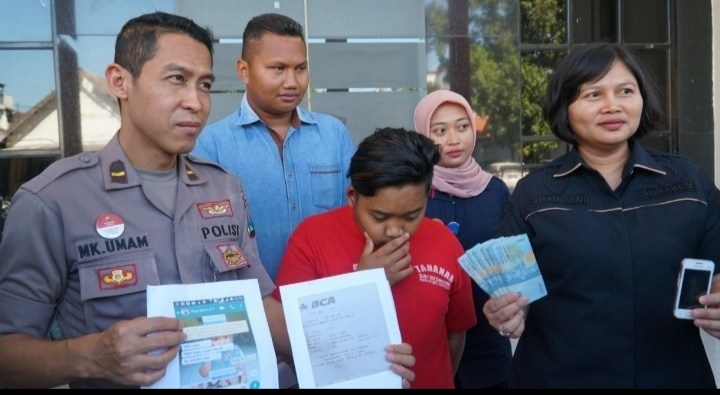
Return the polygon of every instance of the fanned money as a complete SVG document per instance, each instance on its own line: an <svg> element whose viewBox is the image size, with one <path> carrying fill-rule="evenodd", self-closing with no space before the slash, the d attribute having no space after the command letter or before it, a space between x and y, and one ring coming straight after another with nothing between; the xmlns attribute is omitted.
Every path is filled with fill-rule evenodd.
<svg viewBox="0 0 720 395"><path fill-rule="evenodd" d="M497 297L510 292L517 292L528 297L530 303L546 295L547 291L528 238L526 234L513 236L492 239L474 246L459 258L460 265L481 288L492 297Z"/></svg>

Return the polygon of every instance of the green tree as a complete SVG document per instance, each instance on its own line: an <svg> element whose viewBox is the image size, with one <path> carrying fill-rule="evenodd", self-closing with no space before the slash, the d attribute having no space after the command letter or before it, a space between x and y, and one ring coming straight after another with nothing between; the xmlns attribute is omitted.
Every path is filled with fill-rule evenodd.
<svg viewBox="0 0 720 395"><path fill-rule="evenodd" d="M548 78L554 66L565 53L561 51L534 50L523 53L522 60L523 101L522 110L523 136L551 136L552 132L542 116L542 105L547 87ZM534 44L559 44L566 42L566 29L564 21L565 1L561 0L520 0L521 16L521 39L523 43ZM557 141L535 141L528 139L521 149L525 163L537 163L545 159L549 159L553 151L557 149Z"/></svg>
<svg viewBox="0 0 720 395"><path fill-rule="evenodd" d="M550 67L555 64L555 58L563 54L553 52L548 56L547 51L523 52L521 57L520 43L556 43L565 40L564 0L468 0L468 33L470 41L471 105L478 114L491 116L486 131L490 138L483 142L485 160L510 160L524 162L539 161L556 148L556 142L532 142L522 146L521 134L539 136L551 134L542 117L541 107ZM426 8L427 50L436 53L439 62L438 75L446 85L451 77L447 75L451 58L449 53L448 18L447 2L428 2ZM440 86L428 86L430 92ZM521 32L518 37L518 25Z"/></svg>

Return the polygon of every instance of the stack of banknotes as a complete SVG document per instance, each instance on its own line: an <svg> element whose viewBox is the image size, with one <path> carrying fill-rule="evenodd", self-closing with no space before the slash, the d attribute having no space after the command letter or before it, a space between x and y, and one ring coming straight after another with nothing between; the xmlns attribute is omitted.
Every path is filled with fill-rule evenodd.
<svg viewBox="0 0 720 395"><path fill-rule="evenodd" d="M526 234L492 239L474 246L459 258L459 263L472 279L487 293L492 297L497 297L510 292L517 292L528 297L530 303L548 294L545 285L529 240Z"/></svg>

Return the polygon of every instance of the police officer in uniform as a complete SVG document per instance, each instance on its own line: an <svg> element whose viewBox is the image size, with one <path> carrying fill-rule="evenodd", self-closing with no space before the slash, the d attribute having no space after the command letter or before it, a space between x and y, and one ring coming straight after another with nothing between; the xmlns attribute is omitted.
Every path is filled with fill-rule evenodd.
<svg viewBox="0 0 720 395"><path fill-rule="evenodd" d="M127 21L117 38L114 61L105 70L107 85L120 104L121 128L103 150L97 153L83 153L57 161L18 190L12 200L0 250L0 387L52 387L68 383L71 388L130 386L148 386L160 379L186 337L177 318L146 317L146 286L151 284L194 283L257 278L278 357L290 358L290 348L281 305L270 296L275 287L259 260L253 229L240 180L213 164L187 157L209 116L212 76L212 32L183 17L156 11ZM415 362L407 345L396 345L387 353L395 371L411 381L414 374L407 368Z"/></svg>

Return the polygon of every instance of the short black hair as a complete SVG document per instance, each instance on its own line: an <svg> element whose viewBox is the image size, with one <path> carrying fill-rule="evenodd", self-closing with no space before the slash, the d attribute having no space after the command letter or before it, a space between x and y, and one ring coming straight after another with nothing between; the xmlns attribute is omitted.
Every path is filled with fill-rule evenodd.
<svg viewBox="0 0 720 395"><path fill-rule="evenodd" d="M287 37L298 37L305 43L305 39L302 25L290 17L281 14L273 13L266 13L254 17L248 22L243 33L243 43L241 57L246 60L249 53L245 48L249 48L248 43L255 40L259 40L264 34L269 33Z"/></svg>
<svg viewBox="0 0 720 395"><path fill-rule="evenodd" d="M191 19L181 16L158 11L142 15L129 20L125 23L117 37L115 47L114 62L127 69L135 79L139 76L144 64L155 56L158 48L157 44L159 36L166 33L177 33L186 35L205 45L209 50L212 62L214 37L210 29L201 27Z"/></svg>
<svg viewBox="0 0 720 395"><path fill-rule="evenodd" d="M440 151L436 144L430 139L416 132L402 128L392 128L388 127L377 129L360 143L356 152L352 157L348 173L352 186L360 195L369 196L374 196L377 191L386 187L399 187L407 185L424 184L426 193L429 191L432 182L433 168L440 158Z"/></svg>
<svg viewBox="0 0 720 395"><path fill-rule="evenodd" d="M573 48L564 58L550 76L545 102L543 108L543 114L553 133L560 139L573 145L577 144L574 133L570 128L568 120L568 107L578 98L581 86L586 83L597 81L606 75L615 60L623 62L629 69L637 81L640 93L643 99L643 107L640 124L634 138L641 138L647 134L660 128L662 124L662 109L657 91L654 83L638 58L631 51L620 45L611 43L593 43Z"/></svg>

